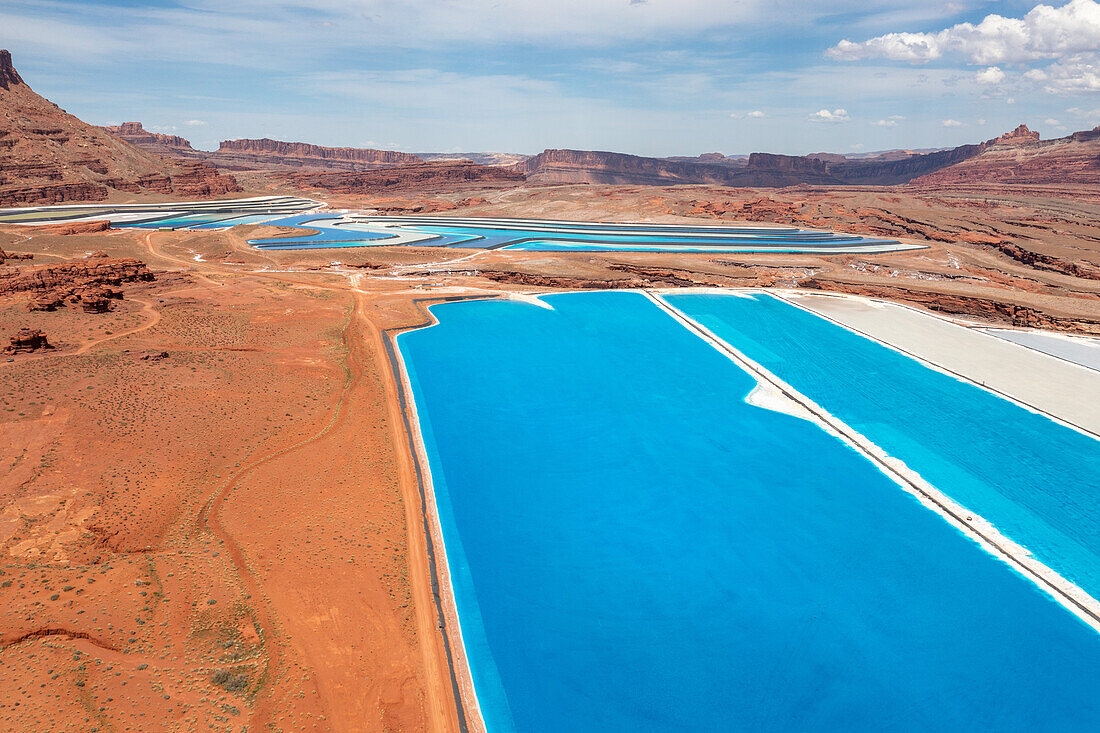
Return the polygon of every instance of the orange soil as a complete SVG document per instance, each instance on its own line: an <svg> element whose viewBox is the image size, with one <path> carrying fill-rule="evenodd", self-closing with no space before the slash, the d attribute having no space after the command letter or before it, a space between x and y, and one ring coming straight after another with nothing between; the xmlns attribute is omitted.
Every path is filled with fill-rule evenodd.
<svg viewBox="0 0 1100 733"><path fill-rule="evenodd" d="M52 719L59 726L135 729L457 730L457 716L431 595L417 490L379 329L403 316L395 310L379 312L368 295L352 291L347 280L235 274L230 266L197 267L191 282L165 277L150 286L128 286L119 310L103 315L23 312L21 300L0 303L0 329L34 320L56 333L57 351L7 362L0 447L0 544L6 593L0 596L0 701L0 728L33 730ZM158 267L183 257L163 254L147 239L146 257ZM140 354L161 349L168 359L143 361ZM45 669L48 680L31 685Z"/></svg>

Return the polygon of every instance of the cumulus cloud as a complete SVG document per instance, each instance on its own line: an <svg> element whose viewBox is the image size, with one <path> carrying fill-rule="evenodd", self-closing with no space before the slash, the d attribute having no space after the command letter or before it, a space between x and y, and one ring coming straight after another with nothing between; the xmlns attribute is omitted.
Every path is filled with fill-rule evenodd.
<svg viewBox="0 0 1100 733"><path fill-rule="evenodd" d="M954 127L960 127L964 124L960 121L952 119L946 119L941 122L943 127L953 128Z"/></svg>
<svg viewBox="0 0 1100 733"><path fill-rule="evenodd" d="M1002 83L1007 75L997 66L992 66L976 74L977 82L983 84L993 85Z"/></svg>
<svg viewBox="0 0 1100 733"><path fill-rule="evenodd" d="M205 120L194 119L188 120L185 124L189 126L205 126L208 124Z"/></svg>
<svg viewBox="0 0 1100 733"><path fill-rule="evenodd" d="M730 117L734 119L740 119L747 118L758 119L766 117L766 114L760 110L753 110L748 112L734 112L730 114Z"/></svg>
<svg viewBox="0 0 1100 733"><path fill-rule="evenodd" d="M1071 107L1066 110L1067 113L1075 117L1080 118L1093 119L1100 118L1100 108L1088 110L1077 107Z"/></svg>
<svg viewBox="0 0 1100 733"><path fill-rule="evenodd" d="M851 119L847 111L841 107L831 111L827 109L822 109L817 112L813 113L810 117L812 121L835 122L845 122Z"/></svg>
<svg viewBox="0 0 1100 733"><path fill-rule="evenodd" d="M962 23L935 33L890 33L859 42L844 40L826 52L832 58L846 61L879 58L916 63L924 63L946 56L959 56L973 64L1027 63L1045 59L1059 59L1077 54L1095 52L1100 46L1100 4L1093 0L1072 0L1060 8L1039 4L1021 18L1008 18L994 14L988 15L979 24Z"/></svg>
<svg viewBox="0 0 1100 733"><path fill-rule="evenodd" d="M893 119L881 119L871 123L874 125L884 127L894 127L898 124L897 120Z"/></svg>
<svg viewBox="0 0 1100 733"><path fill-rule="evenodd" d="M765 117L765 113L759 110L750 111L747 116L751 118L761 118Z"/></svg>
<svg viewBox="0 0 1100 733"><path fill-rule="evenodd" d="M1042 69L1032 69L1024 75L1026 79L1042 84L1046 91L1057 94L1066 95L1100 91L1100 54L1083 54L1066 60L1053 63Z"/></svg>

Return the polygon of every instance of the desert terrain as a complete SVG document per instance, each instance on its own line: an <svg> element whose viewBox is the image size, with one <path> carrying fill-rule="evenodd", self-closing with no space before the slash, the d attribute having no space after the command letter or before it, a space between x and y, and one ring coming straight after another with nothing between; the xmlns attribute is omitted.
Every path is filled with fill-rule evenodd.
<svg viewBox="0 0 1100 733"><path fill-rule="evenodd" d="M387 247L313 251L257 251L245 239L279 232L273 227L239 227L215 233L118 230L58 235L9 226L0 236L4 251L34 256L6 263L24 275L70 263L90 269L136 260L145 267L117 267L105 286L122 292L105 312L90 312L72 301L51 310L27 310L40 290L11 291L0 302L0 334L41 329L53 348L7 356L3 414L2 633L4 726L19 730L93 726L105 729L456 730L458 715L427 564L422 509L383 332L425 323L424 303L434 299L582 288L772 285L886 297L970 319L1087 334L1100 333L1098 203L1055 190L942 191L854 190L743 191L730 189L565 185L332 199L333 207L443 209L462 213L602 220L765 220L897 236L929 245L915 252L863 257L485 252Z"/></svg>
<svg viewBox="0 0 1100 733"><path fill-rule="evenodd" d="M223 231L152 231L83 224L0 228L0 347L10 344L0 360L0 726L7 730L304 730L451 731L468 729L476 717L460 703L461 660L441 604L417 467L387 346L388 335L428 323L425 305L440 299L601 288L768 287L864 295L913 305L966 321L1100 336L1100 195L1096 183L1096 135L1047 144L1026 130L930 160L905 152L872 164L771 156L753 162L652 163L567 154L496 165L257 140L225 145L219 154L199 155L185 141L132 127L93 128L32 93L2 56L0 82L13 113L0 122L0 202L7 205L285 194L309 196L335 209L576 220L702 223L767 222L894 238L923 245L920 250L882 255L836 255L532 252L380 246L306 251L260 251L246 241L287 232L272 226L239 226ZM904 178L905 183L877 186L842 181L839 177ZM1050 161L1066 161L1069 177L1051 171Z"/></svg>

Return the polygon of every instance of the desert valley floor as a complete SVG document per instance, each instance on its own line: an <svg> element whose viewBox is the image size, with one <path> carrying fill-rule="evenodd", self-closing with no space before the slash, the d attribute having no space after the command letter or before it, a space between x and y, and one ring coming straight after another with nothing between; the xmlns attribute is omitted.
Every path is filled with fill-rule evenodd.
<svg viewBox="0 0 1100 733"><path fill-rule="evenodd" d="M0 246L10 259L0 307L0 334L40 328L53 348L4 356L0 422L2 589L0 596L0 725L8 729L455 730L479 727L446 586L440 590L440 551L410 429L408 396L393 361L392 336L430 323L430 304L468 298L528 299L534 294L586 290L745 288L877 298L932 311L992 340L982 329L1043 329L1087 352L1100 329L1100 201L1092 193L1039 186L987 190L817 189L758 192L716 188L561 185L390 197L328 197L329 207L377 211L422 207L461 216L694 224L751 220L895 239L921 247L877 254L542 252L382 246L304 250L264 250L247 242L292 235L289 229L251 224L220 230L107 229L95 224L3 225ZM931 363L1002 392L1081 435L1094 435L1098 371L1002 341L1001 363L970 363L935 352L943 337L875 322L874 310L825 306L825 311ZM50 309L27 310L48 289L84 287L99 273L109 305L99 313L94 293ZM1046 369L1059 386L1043 388L1019 378L1019 369Z"/></svg>

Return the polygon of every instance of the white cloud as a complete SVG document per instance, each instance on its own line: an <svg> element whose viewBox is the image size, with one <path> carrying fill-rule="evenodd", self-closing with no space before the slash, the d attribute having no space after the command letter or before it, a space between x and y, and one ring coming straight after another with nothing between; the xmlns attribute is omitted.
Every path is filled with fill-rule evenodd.
<svg viewBox="0 0 1100 733"><path fill-rule="evenodd" d="M748 113L747 116L751 118L763 118L766 116L764 112L759 110L755 110Z"/></svg>
<svg viewBox="0 0 1100 733"><path fill-rule="evenodd" d="M729 116L734 119L738 119L749 118L758 119L766 117L766 114L760 110L754 110L747 112L735 112L730 114Z"/></svg>
<svg viewBox="0 0 1100 733"><path fill-rule="evenodd" d="M206 121L197 119L192 119L185 122L186 125L191 126L205 126L208 124Z"/></svg>
<svg viewBox="0 0 1100 733"><path fill-rule="evenodd" d="M1060 8L1039 4L1021 18L1007 18L994 14L988 15L979 24L963 23L935 33L889 33L861 42L843 40L826 52L831 58L848 61L879 57L897 61L924 63L949 55L958 55L973 64L1025 63L1045 59L1058 59L1078 54L1095 52L1100 46L1100 4L1093 0L1072 0Z"/></svg>
<svg viewBox="0 0 1100 733"><path fill-rule="evenodd" d="M1100 119L1100 108L1089 110L1082 109L1078 107L1071 107L1066 110L1067 113L1078 118L1091 119Z"/></svg>
<svg viewBox="0 0 1100 733"><path fill-rule="evenodd" d="M1006 75L998 66L991 66L984 70L977 73L976 77L978 82L982 84L999 84L1004 81Z"/></svg>
<svg viewBox="0 0 1100 733"><path fill-rule="evenodd" d="M1045 125L1051 126L1059 128L1063 128L1064 126L1058 119L1048 118L1043 121Z"/></svg>
<svg viewBox="0 0 1100 733"><path fill-rule="evenodd" d="M898 122L896 119L886 118L888 119L881 119L873 122L872 124L877 126L886 127L893 127L897 126Z"/></svg>
<svg viewBox="0 0 1100 733"><path fill-rule="evenodd" d="M1100 91L1100 54L1083 54L1066 60L1053 63L1042 69L1034 69L1026 73L1024 77L1031 81L1042 83L1046 91L1056 94L1068 95Z"/></svg>
<svg viewBox="0 0 1100 733"><path fill-rule="evenodd" d="M810 115L811 121L836 122L845 122L850 120L851 118L846 110L841 107L831 111L827 109L822 109L817 112Z"/></svg>
<svg viewBox="0 0 1100 733"><path fill-rule="evenodd" d="M953 128L956 127L961 127L964 123L957 120L951 119L946 119L941 122L943 127Z"/></svg>

